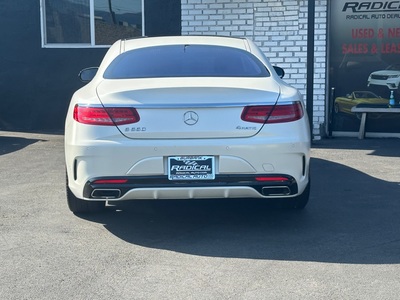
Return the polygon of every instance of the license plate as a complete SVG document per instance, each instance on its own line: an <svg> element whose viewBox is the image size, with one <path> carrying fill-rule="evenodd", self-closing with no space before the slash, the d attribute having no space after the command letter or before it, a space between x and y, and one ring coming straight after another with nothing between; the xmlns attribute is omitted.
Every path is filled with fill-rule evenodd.
<svg viewBox="0 0 400 300"><path fill-rule="evenodd" d="M168 180L210 180L215 179L215 172L214 168L215 164L215 160L213 156L178 156L174 157L168 157Z"/></svg>

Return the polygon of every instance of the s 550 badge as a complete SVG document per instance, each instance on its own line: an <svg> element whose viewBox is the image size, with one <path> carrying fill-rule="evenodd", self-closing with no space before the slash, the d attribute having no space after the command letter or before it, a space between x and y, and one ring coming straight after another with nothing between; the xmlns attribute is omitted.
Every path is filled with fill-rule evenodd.
<svg viewBox="0 0 400 300"><path fill-rule="evenodd" d="M125 127L125 132L145 132L147 130L146 127L127 127L126 129Z"/></svg>

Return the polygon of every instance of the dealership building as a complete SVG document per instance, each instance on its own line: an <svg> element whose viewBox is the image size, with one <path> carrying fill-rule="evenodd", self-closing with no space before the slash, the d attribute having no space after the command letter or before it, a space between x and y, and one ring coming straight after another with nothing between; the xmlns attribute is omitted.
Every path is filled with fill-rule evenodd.
<svg viewBox="0 0 400 300"><path fill-rule="evenodd" d="M3 38L0 60L0 130L62 130L69 99L75 90L82 86L76 76L82 68L98 65L110 45L118 39L145 36L184 35L218 35L250 38L259 46L273 64L284 68L286 72L284 80L298 89L304 95L314 139L319 139L325 136L356 136L360 125L359 116L351 112L351 107L360 104L382 105L392 93L398 103L400 96L396 71L400 69L400 1L292 0L44 0L28 1L22 5L13 0L3 0L0 15L0 31ZM398 114L372 114L367 127L367 136L400 136L400 119ZM379 76L377 81L370 80Z"/></svg>

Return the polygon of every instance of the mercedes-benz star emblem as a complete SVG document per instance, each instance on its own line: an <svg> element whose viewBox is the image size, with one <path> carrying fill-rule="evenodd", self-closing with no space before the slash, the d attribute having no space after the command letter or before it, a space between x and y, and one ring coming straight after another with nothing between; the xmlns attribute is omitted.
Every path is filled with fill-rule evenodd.
<svg viewBox="0 0 400 300"><path fill-rule="evenodd" d="M198 122L199 118L198 114L193 111L189 111L184 114L184 123L188 125L194 125Z"/></svg>

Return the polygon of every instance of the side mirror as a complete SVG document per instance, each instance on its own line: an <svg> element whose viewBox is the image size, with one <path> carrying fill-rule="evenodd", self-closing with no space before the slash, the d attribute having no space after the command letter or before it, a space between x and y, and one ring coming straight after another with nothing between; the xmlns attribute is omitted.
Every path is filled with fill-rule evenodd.
<svg viewBox="0 0 400 300"><path fill-rule="evenodd" d="M96 74L98 70L98 67L88 67L90 68L86 68L80 71L78 76L81 81L85 83L87 83L91 81L94 77Z"/></svg>
<svg viewBox="0 0 400 300"><path fill-rule="evenodd" d="M277 74L280 78L283 78L285 74L285 72L283 68L277 66L273 66L274 69Z"/></svg>

